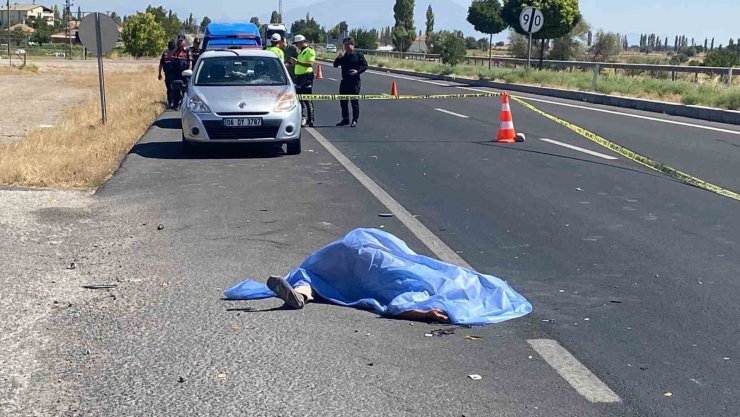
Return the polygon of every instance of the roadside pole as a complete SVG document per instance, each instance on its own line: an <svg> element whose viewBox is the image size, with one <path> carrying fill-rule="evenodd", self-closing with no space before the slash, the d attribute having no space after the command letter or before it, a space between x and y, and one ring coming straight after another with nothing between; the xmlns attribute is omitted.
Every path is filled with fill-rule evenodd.
<svg viewBox="0 0 740 417"><path fill-rule="evenodd" d="M544 27L544 18L543 13L539 9L530 6L525 8L520 15L520 26L524 32L528 33L528 43L527 64L527 68L531 68L531 55L533 34L538 32Z"/></svg>
<svg viewBox="0 0 740 417"><path fill-rule="evenodd" d="M105 91L105 82L103 60L103 55L111 50L115 47L118 37L118 31L115 22L107 15L98 12L94 12L84 17L80 22L79 31L80 40L87 49L94 49L97 53L100 94L101 114L102 125L107 123L107 107Z"/></svg>

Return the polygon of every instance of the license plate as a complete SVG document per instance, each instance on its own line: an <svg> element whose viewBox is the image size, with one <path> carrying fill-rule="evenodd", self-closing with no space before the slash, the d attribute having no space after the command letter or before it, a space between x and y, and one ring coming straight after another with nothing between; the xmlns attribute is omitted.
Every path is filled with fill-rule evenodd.
<svg viewBox="0 0 740 417"><path fill-rule="evenodd" d="M222 120L225 127L257 127L262 126L262 118L226 118Z"/></svg>

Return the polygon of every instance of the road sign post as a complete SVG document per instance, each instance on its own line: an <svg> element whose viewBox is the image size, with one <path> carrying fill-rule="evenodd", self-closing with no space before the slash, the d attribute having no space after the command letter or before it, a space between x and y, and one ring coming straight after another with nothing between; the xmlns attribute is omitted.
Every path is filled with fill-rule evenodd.
<svg viewBox="0 0 740 417"><path fill-rule="evenodd" d="M528 44L527 67L528 69L531 65L532 34L540 31L544 25L544 17L541 10L530 6L525 8L520 15L520 26L528 35L529 39Z"/></svg>
<svg viewBox="0 0 740 417"><path fill-rule="evenodd" d="M97 52L99 79L101 110L101 119L103 124L107 124L107 106L105 92L105 84L103 62L103 55L114 48L118 39L118 29L113 19L106 15L101 13L95 12L84 17L80 23L79 30L80 40L87 49L93 49Z"/></svg>

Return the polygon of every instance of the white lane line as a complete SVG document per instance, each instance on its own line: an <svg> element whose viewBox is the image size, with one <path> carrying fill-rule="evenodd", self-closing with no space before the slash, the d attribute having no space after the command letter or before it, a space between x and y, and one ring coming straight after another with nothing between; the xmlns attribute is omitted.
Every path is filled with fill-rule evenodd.
<svg viewBox="0 0 740 417"><path fill-rule="evenodd" d="M429 84L446 87L450 86L449 84L433 81L415 78L391 73L387 73L371 70L372 71L367 71L368 73L390 77L416 81Z"/></svg>
<svg viewBox="0 0 740 417"><path fill-rule="evenodd" d="M555 340L545 339L533 339L527 341L532 348L565 380L581 395L589 401L593 403L613 403L621 401L618 395L614 392L571 354Z"/></svg>
<svg viewBox="0 0 740 417"><path fill-rule="evenodd" d="M442 261L458 265L465 268L472 269L470 265L418 220L411 213L345 156L320 133L312 128L304 128L313 137L352 175L424 244ZM582 395L591 402L616 402L620 401L619 397L615 394L566 350L554 340L528 340L528 342L556 371L562 377Z"/></svg>
<svg viewBox="0 0 740 417"><path fill-rule="evenodd" d="M546 142L581 152L594 156L609 160L616 160L619 158L586 149L576 146L554 140L545 138L541 138L540 140Z"/></svg>
<svg viewBox="0 0 740 417"><path fill-rule="evenodd" d="M404 207L345 156L320 133L312 128L305 128L330 154L389 210L400 221L442 261L458 265L472 270L470 265L418 220Z"/></svg>
<svg viewBox="0 0 740 417"><path fill-rule="evenodd" d="M440 112L455 116L461 118L465 118L465 119L469 118L469 116L453 112L443 109L439 108L435 108L435 110Z"/></svg>
<svg viewBox="0 0 740 417"><path fill-rule="evenodd" d="M740 131L719 128L683 122L661 119L653 117L639 115L609 110L558 102L554 101L527 97L521 97L525 100L528 100L550 104L598 112L623 116L658 122L702 129L737 135L740 135ZM457 87L457 88L480 92L490 93L490 90L486 90L467 87Z"/></svg>

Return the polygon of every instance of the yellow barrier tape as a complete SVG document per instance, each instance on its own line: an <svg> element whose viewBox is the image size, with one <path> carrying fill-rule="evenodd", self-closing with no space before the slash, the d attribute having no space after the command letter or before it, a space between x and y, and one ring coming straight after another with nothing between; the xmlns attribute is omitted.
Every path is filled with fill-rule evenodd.
<svg viewBox="0 0 740 417"><path fill-rule="evenodd" d="M298 99L304 101L326 101L349 100L419 100L442 99L478 98L485 98L498 97L502 95L501 93L475 93L473 94L445 94L413 95L399 95L397 96L381 94L365 95L353 95L331 94L327 95L317 94L299 94Z"/></svg>
<svg viewBox="0 0 740 417"><path fill-rule="evenodd" d="M511 96L512 99L527 108L561 125L594 142L619 154L626 158L644 166L667 175L672 178L687 184L721 195L736 200L740 200L740 194L731 190L718 186L654 160L608 140L592 132L545 112L518 97Z"/></svg>

